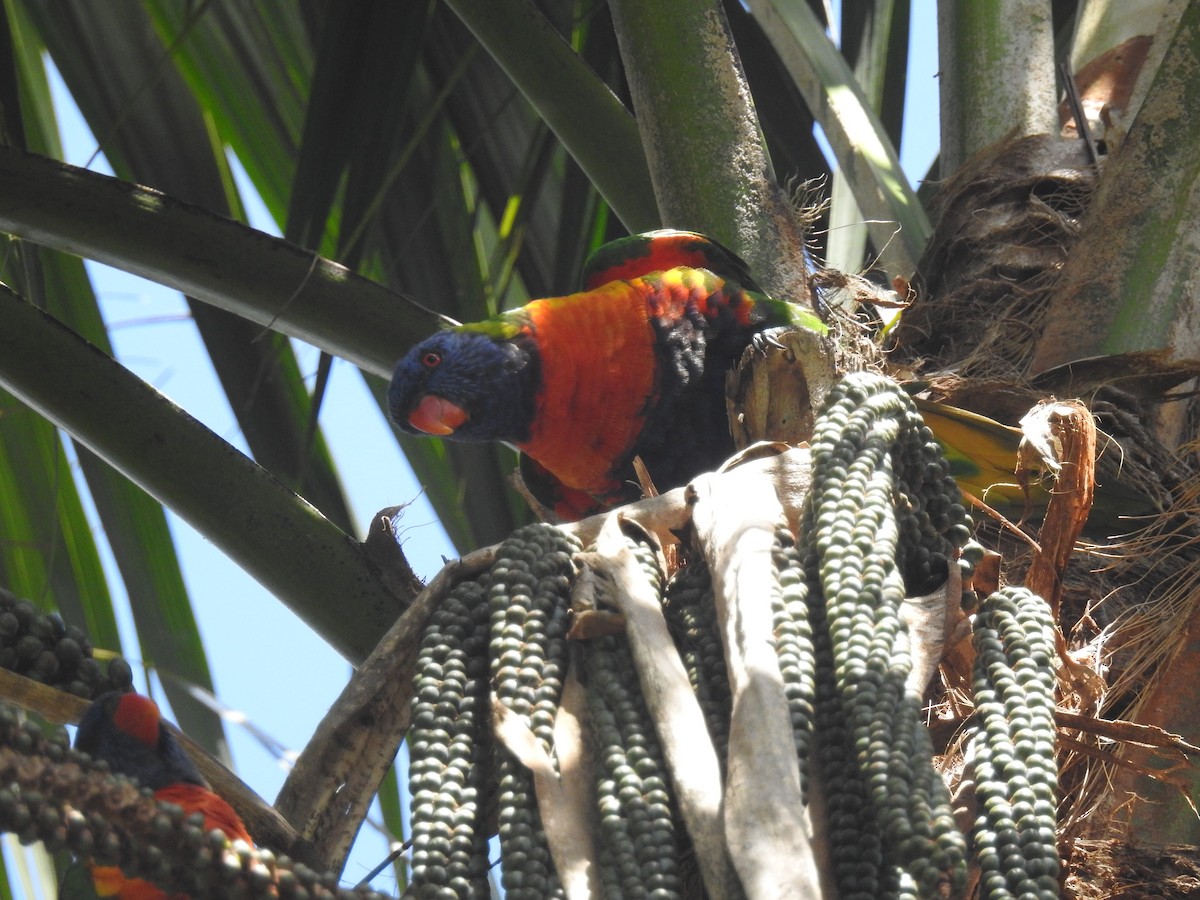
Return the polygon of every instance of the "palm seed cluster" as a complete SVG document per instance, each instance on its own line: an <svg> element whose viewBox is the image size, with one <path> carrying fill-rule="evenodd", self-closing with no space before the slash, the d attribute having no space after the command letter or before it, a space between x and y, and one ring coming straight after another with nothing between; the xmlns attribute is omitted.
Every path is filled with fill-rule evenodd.
<svg viewBox="0 0 1200 900"><path fill-rule="evenodd" d="M732 697L726 670L724 651L719 633L710 572L702 559L696 559L677 571L668 586L664 598L664 613L717 753L718 761L723 765L727 755L729 726L732 708Z"/></svg>
<svg viewBox="0 0 1200 900"><path fill-rule="evenodd" d="M127 691L132 689L132 670L128 662L116 655L105 666L93 656L93 645L85 633L75 625L67 625L57 613L40 612L29 600L20 599L6 589L0 588L0 667L42 683L56 687L85 699L91 699L109 691Z"/></svg>
<svg viewBox="0 0 1200 900"><path fill-rule="evenodd" d="M958 830L922 715L920 691L905 685L913 665L900 608L905 598L937 588L956 564L967 582L982 550L970 540L971 524L939 446L907 395L884 377L855 372L831 391L812 440L813 480L798 539L782 526L775 539L772 608L776 647L803 783L815 758L827 809L833 875L842 898L924 898L961 896L971 853L983 872L981 887L987 900L1057 897L1058 862L1054 842L1053 670L1046 646L1054 627L1040 597L1007 593L986 601L977 620L977 680L980 813L971 841ZM673 797L673 786L623 633L568 641L575 541L550 525L520 528L499 548L493 570L456 588L426 631L418 660L412 738L413 897L478 897L486 890L487 836L499 827L504 887L512 898L563 897L540 817L531 775L508 750L491 741L490 694L522 719L552 760L553 724L574 642L587 691L599 864L605 897L663 899L690 896L685 872L690 846ZM727 746L731 698L711 581L705 561L694 552L665 587L653 549L633 544L650 583L658 587L667 623L723 764Z"/></svg>
<svg viewBox="0 0 1200 900"><path fill-rule="evenodd" d="M907 581L916 583L915 593L944 578L956 549L970 537L968 520L940 449L910 400L887 379L862 373L845 378L832 393L813 433L813 484L800 531L812 630L820 635L816 646L818 694L814 722L829 811L834 871L843 898L938 896L961 891L966 881L965 841L954 823L947 788L932 763L933 749L921 716L922 697L905 689L911 662L900 613Z"/></svg>
<svg viewBox="0 0 1200 900"><path fill-rule="evenodd" d="M973 690L979 724L974 752L978 814L973 832L976 857L980 868L980 890L983 900L1026 898L1052 900L1058 896L1060 865L1055 832L1057 773L1054 754L1055 626L1046 602L1023 588L1013 587L992 593L981 605L973 637L976 655L973 671Z"/></svg>
<svg viewBox="0 0 1200 900"><path fill-rule="evenodd" d="M156 802L152 793L124 776L111 776L108 765L70 747L63 732L50 736L8 707L0 704L0 831L15 834L23 844L41 841L50 852L67 849L78 858L121 868L128 876L139 877L194 898L276 898L280 900L383 900L383 895L367 890L340 889L337 873L321 873L264 849L256 850L242 843L234 845L219 831L206 831L201 814L187 817L177 805Z"/></svg>
<svg viewBox="0 0 1200 900"><path fill-rule="evenodd" d="M593 728L600 839L600 872L606 898L638 897L663 898L682 896L683 885L680 861L688 841L677 828L670 778L653 722L642 696L629 643L624 634L608 634L588 642L584 655L589 715ZM648 544L625 537L648 580L662 592L662 576L653 550Z"/></svg>

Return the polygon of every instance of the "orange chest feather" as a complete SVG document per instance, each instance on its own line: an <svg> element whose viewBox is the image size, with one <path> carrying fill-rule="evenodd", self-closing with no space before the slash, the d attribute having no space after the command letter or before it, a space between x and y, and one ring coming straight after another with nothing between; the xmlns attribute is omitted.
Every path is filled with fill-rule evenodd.
<svg viewBox="0 0 1200 900"><path fill-rule="evenodd" d="M629 283L617 282L588 293L586 299L554 298L529 304L526 309L541 359L541 389L530 439L519 447L568 485L594 494L614 490L610 469L627 455L639 436L656 392L658 366L645 294Z"/></svg>
<svg viewBox="0 0 1200 900"><path fill-rule="evenodd" d="M180 784L165 787L155 792L156 799L178 805L189 815L199 812L204 814L206 829L221 829L231 841L240 839L252 844L253 842L239 816L223 798L213 792L188 784Z"/></svg>
<svg viewBox="0 0 1200 900"><path fill-rule="evenodd" d="M155 792L156 799L180 806L189 814L200 812L204 813L206 829L221 829L230 840L241 840L254 844L240 818L224 799L210 792L189 784L170 785ZM169 895L150 882L135 878L127 879L118 867L94 866L92 870L92 881L99 897L121 900L165 900L185 897L185 895Z"/></svg>
<svg viewBox="0 0 1200 900"><path fill-rule="evenodd" d="M127 879L118 867L103 867L97 866L92 868L93 884L97 895L102 898L116 898L116 900L167 900L168 895L152 883L139 879Z"/></svg>

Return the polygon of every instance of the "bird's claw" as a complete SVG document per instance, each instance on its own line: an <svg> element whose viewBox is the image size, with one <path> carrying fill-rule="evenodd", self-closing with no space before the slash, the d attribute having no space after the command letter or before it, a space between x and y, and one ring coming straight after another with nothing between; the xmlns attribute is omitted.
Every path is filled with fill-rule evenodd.
<svg viewBox="0 0 1200 900"><path fill-rule="evenodd" d="M769 347L783 350L787 348L776 336L791 329L787 326L779 326L781 327L772 328L757 332L752 336L751 343L755 350L760 354L765 355Z"/></svg>

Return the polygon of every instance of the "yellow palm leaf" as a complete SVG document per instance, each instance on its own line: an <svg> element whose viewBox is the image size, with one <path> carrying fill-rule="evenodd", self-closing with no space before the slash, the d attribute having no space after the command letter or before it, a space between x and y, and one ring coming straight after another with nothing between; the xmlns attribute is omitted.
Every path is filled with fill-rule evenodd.
<svg viewBox="0 0 1200 900"><path fill-rule="evenodd" d="M1049 498L1047 490L1035 482L1029 485L1028 496L1021 486L1017 475L1018 457L1017 453L1022 437L1021 430L968 410L917 398L915 402L925 421L941 445L950 465L952 474L962 490L985 502L1006 515L1020 515L1029 510L1044 510Z"/></svg>

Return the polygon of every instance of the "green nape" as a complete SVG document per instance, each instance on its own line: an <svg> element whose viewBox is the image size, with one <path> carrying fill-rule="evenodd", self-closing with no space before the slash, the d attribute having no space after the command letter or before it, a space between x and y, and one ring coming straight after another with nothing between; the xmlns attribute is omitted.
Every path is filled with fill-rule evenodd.
<svg viewBox="0 0 1200 900"><path fill-rule="evenodd" d="M786 325L823 335L829 332L827 324L815 313L797 304L773 298L759 292L747 291L756 307L770 311L761 318L765 320L776 321Z"/></svg>
<svg viewBox="0 0 1200 900"><path fill-rule="evenodd" d="M497 340L505 340L513 338L521 333L524 323L524 310L518 309L503 313L491 318L481 321L454 326L447 330L482 334Z"/></svg>

